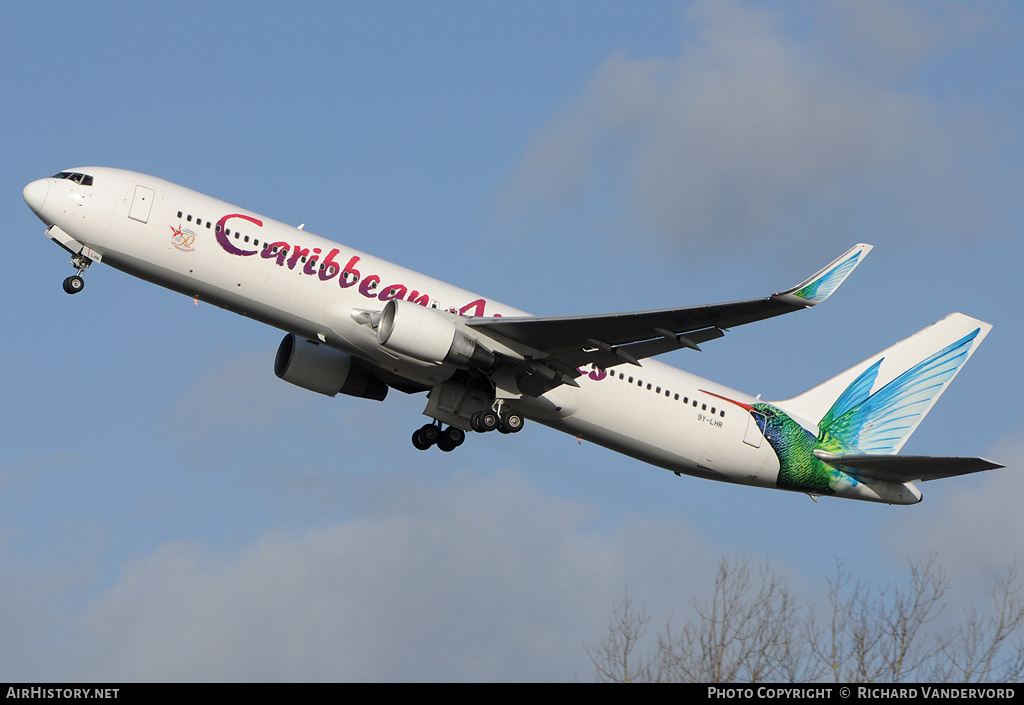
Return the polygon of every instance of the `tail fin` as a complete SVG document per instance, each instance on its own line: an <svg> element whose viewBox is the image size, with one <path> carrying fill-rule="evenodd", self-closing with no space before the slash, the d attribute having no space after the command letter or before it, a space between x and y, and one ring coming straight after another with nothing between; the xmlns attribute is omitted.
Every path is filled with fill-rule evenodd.
<svg viewBox="0 0 1024 705"><path fill-rule="evenodd" d="M959 313L954 313L797 397L776 403L778 407L795 416L818 423L819 448L829 453L893 454L898 452L945 389L990 330L991 325Z"/></svg>

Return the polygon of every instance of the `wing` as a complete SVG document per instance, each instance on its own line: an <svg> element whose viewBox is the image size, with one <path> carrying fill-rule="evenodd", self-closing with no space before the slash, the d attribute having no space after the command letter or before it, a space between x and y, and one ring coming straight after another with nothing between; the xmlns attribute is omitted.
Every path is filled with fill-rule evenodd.
<svg viewBox="0 0 1024 705"><path fill-rule="evenodd" d="M813 306L825 300L853 270L870 250L871 245L859 244L794 288L764 298L710 305L625 313L581 316L481 318L470 319L466 324L490 336L526 346L545 353L542 364L563 378L579 376L575 369L588 363L607 368L622 363L638 365L641 359L685 347L699 350L698 344L722 336L727 329Z"/></svg>

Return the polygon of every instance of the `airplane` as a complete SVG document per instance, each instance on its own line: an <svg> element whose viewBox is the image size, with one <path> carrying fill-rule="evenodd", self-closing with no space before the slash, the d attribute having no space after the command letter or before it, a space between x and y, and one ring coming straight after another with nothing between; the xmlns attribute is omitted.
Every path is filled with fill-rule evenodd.
<svg viewBox="0 0 1024 705"><path fill-rule="evenodd" d="M893 504L916 504L923 498L915 483L1003 467L983 458L898 455L900 449L992 327L986 323L956 312L793 399L767 402L651 359L670 350L697 349L738 326L815 306L826 300L873 248L858 244L797 286L762 298L680 308L582 316L535 316L278 221L153 176L115 168L83 166L30 182L22 192L27 205L46 226L46 236L68 252L76 272L62 285L69 295L83 291L85 271L94 263L104 263L142 279L285 331L273 366L279 378L314 392L383 401L389 390L428 394L424 414L432 420L412 433L416 449L450 451L464 443L468 431L517 433L528 419L684 476L805 493Z"/></svg>

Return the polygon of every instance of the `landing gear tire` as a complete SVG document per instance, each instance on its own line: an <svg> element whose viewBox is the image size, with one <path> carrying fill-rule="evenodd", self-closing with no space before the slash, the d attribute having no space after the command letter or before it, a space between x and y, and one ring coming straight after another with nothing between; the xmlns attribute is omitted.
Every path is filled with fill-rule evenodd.
<svg viewBox="0 0 1024 705"><path fill-rule="evenodd" d="M75 294L81 291L84 287L84 279L80 276L75 275L65 279L63 283L63 288L66 293L71 294Z"/></svg>
<svg viewBox="0 0 1024 705"><path fill-rule="evenodd" d="M417 431L421 434L422 439L431 445L438 441L440 434L440 429L434 424L426 424Z"/></svg>
<svg viewBox="0 0 1024 705"><path fill-rule="evenodd" d="M461 429L450 425L442 431L438 425L432 424L427 424L414 432L412 436L412 443L418 450L426 450L436 444L439 449L444 452L450 452L465 442L466 433Z"/></svg>
<svg viewBox="0 0 1024 705"><path fill-rule="evenodd" d="M503 433L516 433L522 429L524 424L523 417L514 412L509 412L502 417L500 421L500 426L499 430Z"/></svg>
<svg viewBox="0 0 1024 705"><path fill-rule="evenodd" d="M457 447L461 445L465 441L466 435L462 429L450 425L443 433L442 436L451 442Z"/></svg>
<svg viewBox="0 0 1024 705"><path fill-rule="evenodd" d="M491 431L499 427L499 417L495 412L488 410L486 411L480 411L474 414L471 419L471 425L474 430L481 433Z"/></svg>
<svg viewBox="0 0 1024 705"><path fill-rule="evenodd" d="M437 444L438 448L444 452L449 452L461 445L465 440L465 432L456 427L450 426L441 433L438 439Z"/></svg>
<svg viewBox="0 0 1024 705"><path fill-rule="evenodd" d="M417 429L412 436L412 443L419 451L428 450L433 444L425 438L421 429Z"/></svg>

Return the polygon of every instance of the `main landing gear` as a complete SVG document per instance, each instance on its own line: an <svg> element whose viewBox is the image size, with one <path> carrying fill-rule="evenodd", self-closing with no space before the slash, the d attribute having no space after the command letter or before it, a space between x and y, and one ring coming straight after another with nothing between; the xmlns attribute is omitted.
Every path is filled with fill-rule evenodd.
<svg viewBox="0 0 1024 705"><path fill-rule="evenodd" d="M84 280L82 275L91 264L92 260L80 254L77 254L72 257L71 264L78 270L78 274L66 278L63 283L63 288L66 293L71 294L75 294L81 291L84 287Z"/></svg>
<svg viewBox="0 0 1024 705"><path fill-rule="evenodd" d="M412 437L413 445L420 450L426 450L435 444L444 452L450 452L463 443L466 436L464 431L454 426L449 426L442 430L439 422L426 424L415 432Z"/></svg>
<svg viewBox="0 0 1024 705"><path fill-rule="evenodd" d="M481 433L496 430L502 433L515 433L522 429L524 422L523 417L516 412L499 407L498 411L491 410L479 411L473 414L470 421L473 430Z"/></svg>
<svg viewBox="0 0 1024 705"><path fill-rule="evenodd" d="M412 434L412 443L418 450L426 450L436 444L439 449L449 453L465 441L466 435L464 431L454 426L449 426L443 429L440 422L433 422L423 426ZM476 412L471 416L470 423L474 431L482 433L494 430L504 433L515 433L523 428L524 420L521 415L509 409L504 409L499 401L496 411L489 409Z"/></svg>

